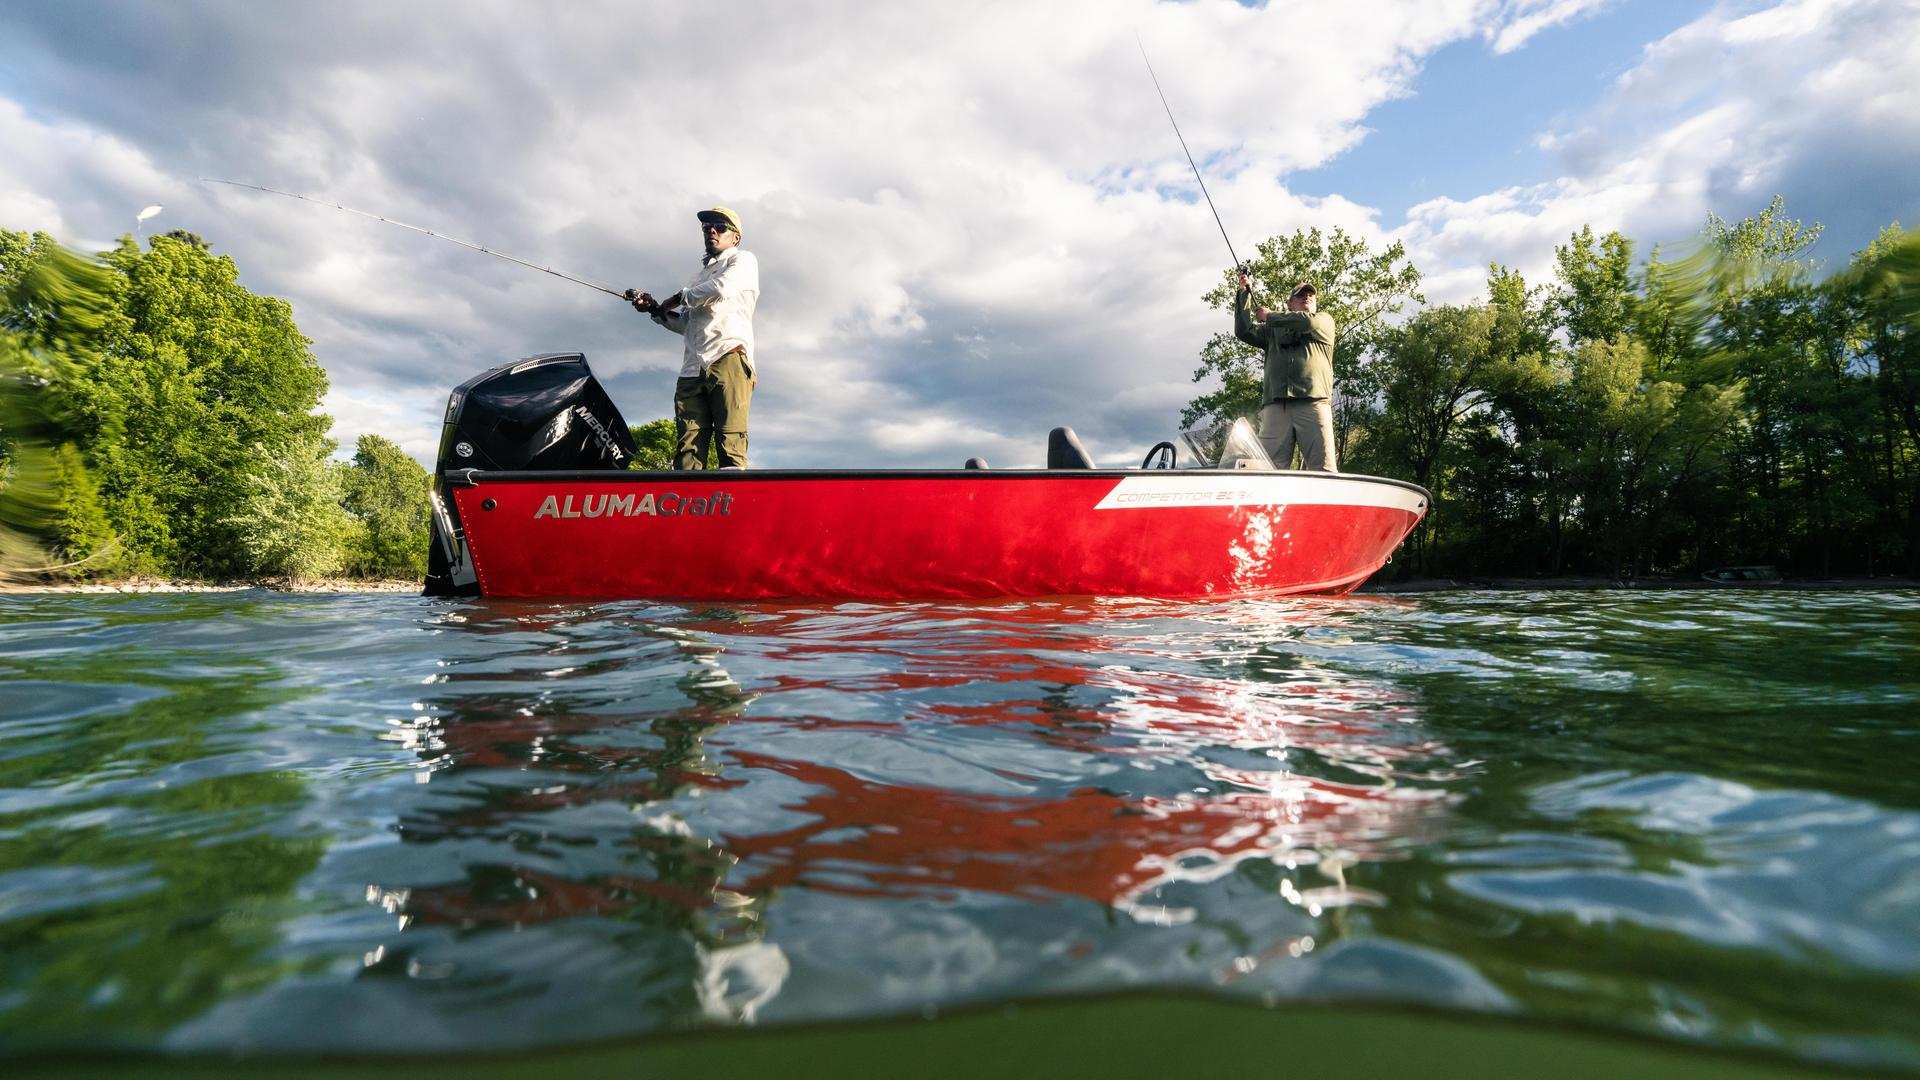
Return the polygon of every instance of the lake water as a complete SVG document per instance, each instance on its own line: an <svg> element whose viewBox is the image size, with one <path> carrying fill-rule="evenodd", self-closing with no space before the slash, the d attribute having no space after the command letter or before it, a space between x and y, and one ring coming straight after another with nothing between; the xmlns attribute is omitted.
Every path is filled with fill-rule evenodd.
<svg viewBox="0 0 1920 1080"><path fill-rule="evenodd" d="M397 595L0 595L0 1054L86 1049L415 1055L564 1045L697 1027L943 1014L981 1004L1147 988L1260 1002L1391 1002L1600 1028L1819 1061L1920 1068L1920 594L1844 591L1457 593L1201 605L1136 602L775 606L434 602Z"/></svg>

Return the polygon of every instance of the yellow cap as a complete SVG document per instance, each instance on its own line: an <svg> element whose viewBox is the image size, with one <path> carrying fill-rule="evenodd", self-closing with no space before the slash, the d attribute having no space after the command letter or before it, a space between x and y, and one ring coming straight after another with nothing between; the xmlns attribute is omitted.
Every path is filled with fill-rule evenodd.
<svg viewBox="0 0 1920 1080"><path fill-rule="evenodd" d="M699 221L705 224L726 224L736 233L742 232L739 216L729 208L722 206L716 206L710 209L701 211L696 215Z"/></svg>

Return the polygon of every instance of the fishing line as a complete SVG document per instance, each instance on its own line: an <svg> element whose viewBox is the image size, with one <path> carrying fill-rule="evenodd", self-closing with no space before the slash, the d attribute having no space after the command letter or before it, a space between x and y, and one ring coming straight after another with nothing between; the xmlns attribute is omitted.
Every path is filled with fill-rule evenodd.
<svg viewBox="0 0 1920 1080"><path fill-rule="evenodd" d="M376 214L300 194L230 180L202 177L201 182L227 185L269 193L313 203L387 223L489 255L621 298L627 298L623 292L601 284L570 275L482 245L444 235L431 230Z"/></svg>
<svg viewBox="0 0 1920 1080"><path fill-rule="evenodd" d="M1136 40L1145 64L1171 124L1210 209L1215 217L1216 223L1233 259L1233 264L1238 270L1242 265L1233 247L1197 165L1182 135L1146 52L1143 41L1136 31Z"/></svg>

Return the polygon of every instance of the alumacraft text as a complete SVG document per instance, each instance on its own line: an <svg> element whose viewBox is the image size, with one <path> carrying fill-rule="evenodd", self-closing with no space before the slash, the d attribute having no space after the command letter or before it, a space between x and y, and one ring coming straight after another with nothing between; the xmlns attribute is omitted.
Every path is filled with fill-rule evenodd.
<svg viewBox="0 0 1920 1080"><path fill-rule="evenodd" d="M718 492L706 497L687 497L671 492L656 495L652 493L612 495L608 494L580 496L577 509L575 495L547 495L534 515L535 520L542 518L584 518L648 516L666 517L689 516L729 516L732 498L730 492Z"/></svg>

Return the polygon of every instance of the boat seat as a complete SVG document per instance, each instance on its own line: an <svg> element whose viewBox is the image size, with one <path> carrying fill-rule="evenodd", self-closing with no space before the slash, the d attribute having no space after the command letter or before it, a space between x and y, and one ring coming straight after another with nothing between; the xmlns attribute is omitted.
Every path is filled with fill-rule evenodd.
<svg viewBox="0 0 1920 1080"><path fill-rule="evenodd" d="M965 463L964 468L968 470L986 470L989 466L985 459L978 457L969 457Z"/></svg>
<svg viewBox="0 0 1920 1080"><path fill-rule="evenodd" d="M1052 429L1049 435L1046 468L1051 469L1092 469L1096 467L1091 457L1070 427L1063 426Z"/></svg>

